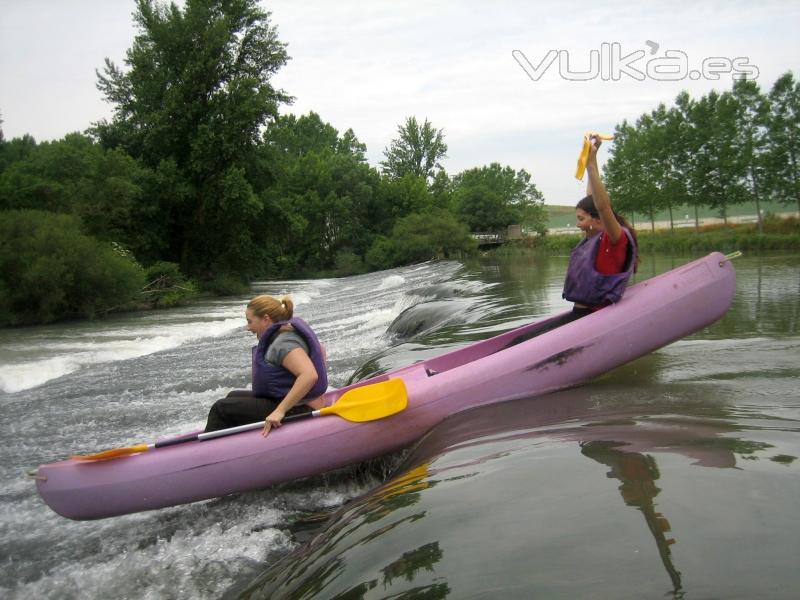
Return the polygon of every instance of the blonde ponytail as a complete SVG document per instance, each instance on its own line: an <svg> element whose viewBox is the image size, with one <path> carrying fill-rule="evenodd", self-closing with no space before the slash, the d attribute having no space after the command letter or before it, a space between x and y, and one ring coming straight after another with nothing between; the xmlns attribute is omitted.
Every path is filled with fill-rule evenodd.
<svg viewBox="0 0 800 600"><path fill-rule="evenodd" d="M285 296L279 300L269 295L259 295L254 298L248 303L247 308L252 312L254 316L261 318L268 315L272 321L276 322L285 321L291 319L293 315L294 304L289 296Z"/></svg>

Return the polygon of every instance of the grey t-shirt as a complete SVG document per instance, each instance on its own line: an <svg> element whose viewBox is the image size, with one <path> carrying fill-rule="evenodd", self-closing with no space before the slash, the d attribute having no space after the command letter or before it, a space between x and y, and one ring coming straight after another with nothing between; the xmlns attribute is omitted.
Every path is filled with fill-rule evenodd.
<svg viewBox="0 0 800 600"><path fill-rule="evenodd" d="M295 331L286 331L277 335L268 348L265 357L265 361L275 366L281 366L287 354L296 348L300 348L308 355L310 351L308 345L302 336Z"/></svg>

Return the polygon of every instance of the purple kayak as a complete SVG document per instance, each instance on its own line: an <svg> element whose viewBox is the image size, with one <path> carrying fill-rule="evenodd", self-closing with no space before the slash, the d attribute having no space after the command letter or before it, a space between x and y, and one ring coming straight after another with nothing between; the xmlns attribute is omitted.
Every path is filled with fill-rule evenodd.
<svg viewBox="0 0 800 600"><path fill-rule="evenodd" d="M448 416L476 406L535 396L578 385L694 332L720 319L730 307L735 289L735 272L729 260L718 252L630 287L620 302L585 317L527 340L524 336L549 319L539 321L465 347L325 394L329 406L350 390L375 385L377 391L385 382L401 378L408 403L405 409L390 416L365 422L352 422L336 416L291 422L263 438L259 429L203 441L191 441L110 460L82 461L71 459L39 466L36 476L39 495L58 514L76 520L97 519L213 498L255 489L340 468L407 447Z"/></svg>

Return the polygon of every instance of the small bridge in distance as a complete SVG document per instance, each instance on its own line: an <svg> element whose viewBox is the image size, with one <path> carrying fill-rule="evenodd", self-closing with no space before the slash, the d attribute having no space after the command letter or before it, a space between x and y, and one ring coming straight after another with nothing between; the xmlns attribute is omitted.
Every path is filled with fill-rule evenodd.
<svg viewBox="0 0 800 600"><path fill-rule="evenodd" d="M521 225L509 225L506 229L497 231L479 232L473 232L470 236L478 242L478 247L483 249L494 248L499 246L510 240L518 240L523 238L523 234Z"/></svg>
<svg viewBox="0 0 800 600"><path fill-rule="evenodd" d="M503 244L506 240L505 234L498 232L475 232L469 235L478 242L478 248L494 248Z"/></svg>

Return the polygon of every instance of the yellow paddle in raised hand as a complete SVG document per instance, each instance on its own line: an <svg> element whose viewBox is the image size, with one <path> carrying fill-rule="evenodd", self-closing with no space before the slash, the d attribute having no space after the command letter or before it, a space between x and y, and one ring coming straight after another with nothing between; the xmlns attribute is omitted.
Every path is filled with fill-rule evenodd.
<svg viewBox="0 0 800 600"><path fill-rule="evenodd" d="M588 160L591 144L591 138L596 137L601 140L607 141L611 141L614 139L614 135L609 135L592 132L587 132L584 137L583 145L580 153L578 159L577 167L575 175L576 179L582 180L584 175Z"/></svg>
<svg viewBox="0 0 800 600"><path fill-rule="evenodd" d="M335 415L352 422L366 422L388 417L405 409L408 403L407 390L402 379L397 378L357 387L346 391L333 405L309 412L285 417L283 422L318 416ZM70 458L85 461L106 460L144 452L156 448L161 448L197 440L202 441L235 434L264 427L264 421L211 432L198 433L164 440L151 444L144 444L112 449L86 455L74 455Z"/></svg>

